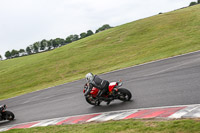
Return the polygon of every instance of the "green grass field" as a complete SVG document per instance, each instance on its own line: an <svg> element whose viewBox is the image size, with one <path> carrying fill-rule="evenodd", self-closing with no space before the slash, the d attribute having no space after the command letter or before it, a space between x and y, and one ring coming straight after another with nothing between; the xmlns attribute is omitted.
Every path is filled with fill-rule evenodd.
<svg viewBox="0 0 200 133"><path fill-rule="evenodd" d="M101 123L94 123L84 124L66 125L54 126L40 127L25 129L15 129L8 131L4 132L7 133L148 133L199 133L200 131L200 124L199 120L192 120L188 119L184 120L171 120L167 121L161 120L135 120L131 119L129 120L116 121L112 121Z"/></svg>
<svg viewBox="0 0 200 133"><path fill-rule="evenodd" d="M15 96L38 90L57 85L83 78L86 73L91 72L98 74L147 62L165 58L193 51L200 50L200 6L198 5L183 9L182 9L167 13L162 14L136 21L119 26L99 33L54 50L25 57L18 58L2 61L0 61L0 88L1 100Z"/></svg>

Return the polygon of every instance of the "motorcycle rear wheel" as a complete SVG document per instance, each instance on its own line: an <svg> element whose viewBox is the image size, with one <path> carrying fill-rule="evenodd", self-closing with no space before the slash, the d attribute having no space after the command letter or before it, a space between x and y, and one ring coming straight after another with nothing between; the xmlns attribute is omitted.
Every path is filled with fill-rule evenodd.
<svg viewBox="0 0 200 133"><path fill-rule="evenodd" d="M118 91L118 99L122 101L130 101L130 100L132 97L132 95L130 91L124 88L119 88Z"/></svg>

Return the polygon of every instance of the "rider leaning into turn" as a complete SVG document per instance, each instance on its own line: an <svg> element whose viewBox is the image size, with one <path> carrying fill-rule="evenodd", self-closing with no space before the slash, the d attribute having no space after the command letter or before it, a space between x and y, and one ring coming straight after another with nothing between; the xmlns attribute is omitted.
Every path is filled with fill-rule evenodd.
<svg viewBox="0 0 200 133"><path fill-rule="evenodd" d="M108 92L109 82L106 80L101 79L99 76L95 75L91 74L93 73L89 73L85 75L87 83L87 84L89 88L89 91L84 95L86 96L92 89L94 87L98 89L99 89L98 96L97 94L97 99L99 99L102 95L107 93ZM107 104L111 103L110 102L110 101L109 99L105 99L109 102Z"/></svg>

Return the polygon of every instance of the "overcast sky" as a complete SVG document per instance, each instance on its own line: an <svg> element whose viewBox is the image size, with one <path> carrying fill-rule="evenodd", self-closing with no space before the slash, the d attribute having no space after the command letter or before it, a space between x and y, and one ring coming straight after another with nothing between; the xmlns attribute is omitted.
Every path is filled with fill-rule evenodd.
<svg viewBox="0 0 200 133"><path fill-rule="evenodd" d="M93 32L100 27L105 24L109 24L111 26L117 26L143 18L151 16L156 15L160 12L167 12L172 11L179 8L188 6L192 0L149 0L145 1L137 0L0 0L0 55L4 56L5 52L14 49L18 50L22 48L23 49L32 44L43 39L54 39L58 37L64 39L68 36L72 34L79 34L88 30L92 30Z"/></svg>

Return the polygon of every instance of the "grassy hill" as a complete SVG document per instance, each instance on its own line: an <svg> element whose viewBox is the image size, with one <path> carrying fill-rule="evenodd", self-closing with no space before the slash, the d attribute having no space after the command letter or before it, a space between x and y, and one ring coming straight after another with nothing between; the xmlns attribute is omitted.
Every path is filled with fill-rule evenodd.
<svg viewBox="0 0 200 133"><path fill-rule="evenodd" d="M136 21L119 26L99 33L48 52L42 53L20 58L12 59L4 61L0 61L0 92L1 96L0 99L3 99L15 96L56 85L83 78L86 73L91 72L97 74L106 72L155 60L160 59L193 51L200 50L200 5L196 5L188 8L182 9L167 13L162 14Z"/></svg>

